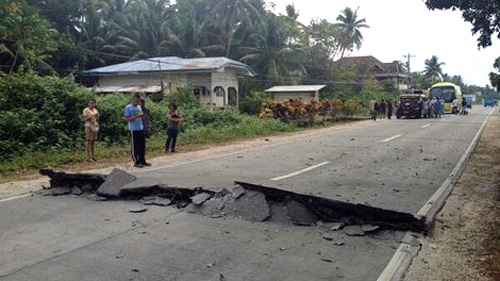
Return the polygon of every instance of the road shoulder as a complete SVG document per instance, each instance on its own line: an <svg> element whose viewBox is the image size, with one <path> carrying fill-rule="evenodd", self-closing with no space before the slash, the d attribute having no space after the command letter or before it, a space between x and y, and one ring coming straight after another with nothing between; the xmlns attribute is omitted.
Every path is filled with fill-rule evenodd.
<svg viewBox="0 0 500 281"><path fill-rule="evenodd" d="M500 235L500 186L497 181L500 174L500 140L499 136L500 126L500 118L499 114L494 114L490 119L477 147L463 174L446 202L445 206L438 215L435 223L421 250L406 273L404 280L408 281L451 280L475 280L479 281L500 280L500 246L498 242Z"/></svg>

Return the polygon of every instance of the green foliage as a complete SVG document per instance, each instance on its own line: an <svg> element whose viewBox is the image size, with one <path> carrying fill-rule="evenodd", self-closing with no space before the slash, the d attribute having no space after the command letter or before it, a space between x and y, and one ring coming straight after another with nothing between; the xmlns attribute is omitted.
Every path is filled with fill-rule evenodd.
<svg viewBox="0 0 500 281"><path fill-rule="evenodd" d="M426 0L425 2L428 8L432 10L437 9L443 10L450 9L454 10L457 9L462 11L462 16L465 21L470 22L473 26L472 30L473 34L479 33L478 42L478 46L485 48L492 45L491 37L496 34L499 39L500 37L500 21L498 20L500 17L500 9L498 0L472 0L462 1L454 0L456 1L444 0Z"/></svg>
<svg viewBox="0 0 500 281"><path fill-rule="evenodd" d="M369 28L369 25L366 24L366 18L358 19L358 15L357 13L359 8L353 11L350 7L346 7L337 18L338 23L336 25L340 30L340 45L342 52L341 57L343 57L346 51L350 52L355 48L359 50L362 44L363 38L360 29L365 28Z"/></svg>
<svg viewBox="0 0 500 281"><path fill-rule="evenodd" d="M51 68L46 61L56 49L56 39L57 31L51 28L49 22L38 14L36 9L30 6L23 0L0 0L0 39L3 43L0 43L0 70L8 73L18 69L21 65L25 70L44 69Z"/></svg>
<svg viewBox="0 0 500 281"><path fill-rule="evenodd" d="M252 92L251 94L244 97L242 99L240 102L240 108L241 112L249 114L254 115L258 114L261 110L262 104L269 100L270 100L267 94L263 92Z"/></svg>
<svg viewBox="0 0 500 281"><path fill-rule="evenodd" d="M167 104L174 103L178 106L184 108L196 108L201 106L200 99L193 94L192 86L190 85L186 85L184 86L178 87L176 90L171 93L170 93L165 96L165 101Z"/></svg>
<svg viewBox="0 0 500 281"><path fill-rule="evenodd" d="M497 91L500 92L500 57L495 60L494 65L493 65L496 70L497 73L493 72L492 72L489 74L491 85L496 88Z"/></svg>
<svg viewBox="0 0 500 281"><path fill-rule="evenodd" d="M31 150L43 150L49 148L71 148L76 147L82 142L81 130L82 126L81 113L91 93L77 87L72 78L41 77L33 73L14 74L3 77L0 81L0 109L6 118L0 119L0 153L6 160L12 155L18 155Z"/></svg>

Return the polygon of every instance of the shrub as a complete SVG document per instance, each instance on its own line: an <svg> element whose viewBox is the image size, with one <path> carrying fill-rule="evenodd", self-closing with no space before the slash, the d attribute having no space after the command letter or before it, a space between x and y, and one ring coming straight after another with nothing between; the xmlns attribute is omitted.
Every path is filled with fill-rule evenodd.
<svg viewBox="0 0 500 281"><path fill-rule="evenodd" d="M251 94L246 96L242 98L239 105L240 109L241 112L253 115L259 114L260 111L262 107L262 105L270 100L266 93L262 92L252 92Z"/></svg>
<svg viewBox="0 0 500 281"><path fill-rule="evenodd" d="M50 147L65 148L75 148L82 140L82 110L92 93L85 89L78 87L74 82L72 77L63 78L51 77L41 77L33 73L6 75L0 81L0 106L3 116L0 120L0 154L7 159L12 155L18 155L31 150L45 150Z"/></svg>

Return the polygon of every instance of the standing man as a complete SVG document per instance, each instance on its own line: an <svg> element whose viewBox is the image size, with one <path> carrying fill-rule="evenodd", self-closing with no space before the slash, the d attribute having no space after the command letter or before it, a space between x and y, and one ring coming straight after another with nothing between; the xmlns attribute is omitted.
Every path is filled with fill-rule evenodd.
<svg viewBox="0 0 500 281"><path fill-rule="evenodd" d="M441 118L442 114L442 105L441 101L439 97L437 97L435 102L434 105L435 110L436 114L436 118Z"/></svg>
<svg viewBox="0 0 500 281"><path fill-rule="evenodd" d="M385 118L386 112L386 104L384 99L383 98L379 104L378 102L380 115L381 118Z"/></svg>
<svg viewBox="0 0 500 281"><path fill-rule="evenodd" d="M140 105L141 98L139 94L135 94L132 99L132 103L126 106L124 112L124 118L128 123L128 128L130 132L131 138L131 153L135 168L136 167L141 168L145 166L151 166L151 164L147 163L145 157L146 148L145 145L145 130L144 125L142 120L146 118L144 114Z"/></svg>
<svg viewBox="0 0 500 281"><path fill-rule="evenodd" d="M393 106L391 102L389 101L391 100L387 100L386 104L387 112L387 118L390 119L391 119L393 111Z"/></svg>

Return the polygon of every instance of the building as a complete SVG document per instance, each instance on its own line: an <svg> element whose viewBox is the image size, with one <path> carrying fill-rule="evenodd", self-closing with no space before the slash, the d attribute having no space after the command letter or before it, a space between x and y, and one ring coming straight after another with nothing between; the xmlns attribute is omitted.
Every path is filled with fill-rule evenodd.
<svg viewBox="0 0 500 281"><path fill-rule="evenodd" d="M199 96L201 103L219 108L237 108L239 103L238 78L244 76L254 76L255 72L248 65L224 57L192 58L187 59L176 57L157 57L153 58L134 61L88 70L80 74L87 78L94 78L94 86L98 92L138 92L167 94L179 87L188 84L193 86L193 94Z"/></svg>
<svg viewBox="0 0 500 281"><path fill-rule="evenodd" d="M393 85L395 90L402 91L409 88L409 81L407 73L401 66L400 61L394 61L390 63L384 63L372 56L358 56L356 57L345 57L334 62L334 68L353 66L355 69L357 74L358 80L363 80L370 77L374 77L382 84L389 83Z"/></svg>
<svg viewBox="0 0 500 281"><path fill-rule="evenodd" d="M312 99L319 100L319 94L320 90L327 86L324 85L295 85L291 86L275 86L264 91L274 100L277 101L282 101L286 99L295 99L300 98L305 101L308 101Z"/></svg>

